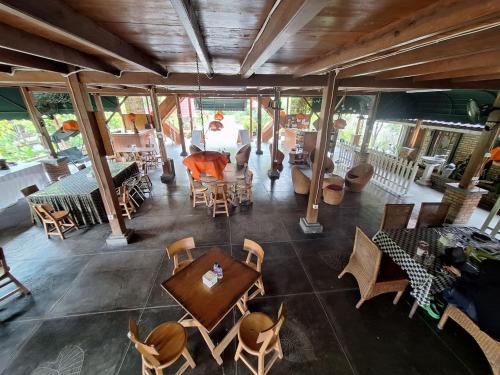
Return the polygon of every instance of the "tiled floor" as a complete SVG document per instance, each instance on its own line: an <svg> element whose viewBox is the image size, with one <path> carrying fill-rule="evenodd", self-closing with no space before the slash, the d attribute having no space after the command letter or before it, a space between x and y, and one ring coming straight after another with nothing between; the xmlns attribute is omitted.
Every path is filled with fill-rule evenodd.
<svg viewBox="0 0 500 375"><path fill-rule="evenodd" d="M265 154L261 156L252 155L250 164L255 174L254 206L236 209L231 216L212 219L205 208L192 209L187 194L187 177L176 156L177 180L170 186L161 185L156 172L154 196L142 205L136 217L126 223L138 233L135 242L124 248L107 248L104 241L109 232L107 224L75 232L65 241L46 239L41 228L30 226L26 204L21 202L0 214L0 240L15 275L33 291L31 296L11 299L0 304L0 373L7 375L73 374L82 375L140 374L140 357L126 337L128 318L139 319L141 337L159 323L180 318L184 312L158 285L171 274L172 266L164 252L166 244L186 236L193 236L198 246L197 255L211 246L219 246L238 258L243 258L242 243L245 237L261 243L266 252L263 274L267 294L250 303L250 308L275 315L281 302L285 303L286 319L281 336L285 357L273 367L271 374L489 374L490 370L484 356L470 337L451 322L440 333L436 328L436 322L420 313L412 320L407 318L409 308L408 299L395 306L391 304L392 296L382 296L365 303L359 311L354 307L359 296L354 279L349 276L337 279L351 252L355 227L360 225L370 236L377 230L384 204L397 199L371 186L361 194L347 193L343 204L337 207L321 205L319 218L326 231L317 235L304 235L297 224L305 211L308 198L293 194L289 168L286 164L280 179L271 184L266 175L269 163L268 147L263 147ZM189 348L197 364L191 374L249 374L248 369L233 361L235 342L225 350L223 366L217 366L197 331L189 330ZM239 319L239 312L225 318L214 334L215 342ZM419 194L407 200L426 200ZM178 150L169 149L171 154L178 155Z"/></svg>

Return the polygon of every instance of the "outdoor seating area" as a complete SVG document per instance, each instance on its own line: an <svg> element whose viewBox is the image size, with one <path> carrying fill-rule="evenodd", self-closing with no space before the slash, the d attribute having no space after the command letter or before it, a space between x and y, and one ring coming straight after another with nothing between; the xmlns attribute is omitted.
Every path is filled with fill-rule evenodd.
<svg viewBox="0 0 500 375"><path fill-rule="evenodd" d="M500 375L500 46L500 4L499 0L346 1L216 0L0 1L0 289L0 375L164 375L168 374L245 375L381 375Z"/></svg>

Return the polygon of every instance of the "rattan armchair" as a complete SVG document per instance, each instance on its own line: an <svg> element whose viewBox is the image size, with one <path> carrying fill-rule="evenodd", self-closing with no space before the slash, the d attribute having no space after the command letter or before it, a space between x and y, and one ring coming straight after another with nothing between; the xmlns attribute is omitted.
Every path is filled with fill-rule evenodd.
<svg viewBox="0 0 500 375"><path fill-rule="evenodd" d="M370 180L374 173L374 169L372 165L367 163L361 163L347 172L346 177L346 186L350 191L355 192L361 192Z"/></svg>
<svg viewBox="0 0 500 375"><path fill-rule="evenodd" d="M386 204L385 206L384 215L382 220L380 229L383 230L404 229L407 228L414 206L414 204Z"/></svg>
<svg viewBox="0 0 500 375"><path fill-rule="evenodd" d="M250 144L246 144L239 148L235 155L236 163L239 166L243 166L248 163L250 157L251 149L251 148Z"/></svg>
<svg viewBox="0 0 500 375"><path fill-rule="evenodd" d="M292 166L291 170L293 187L295 192L296 193L306 195L304 194L309 194L311 181L310 181L309 177L304 174L301 169L296 166Z"/></svg>
<svg viewBox="0 0 500 375"><path fill-rule="evenodd" d="M357 281L360 290L361 298L355 307L359 309L364 302L381 294L393 292L398 292L392 304L397 304L400 298L404 292L409 282L404 272L387 256L384 257L381 251L361 229L357 226L353 251L347 265L338 277L339 279L346 273L351 273Z"/></svg>
<svg viewBox="0 0 500 375"><path fill-rule="evenodd" d="M332 173L334 170L334 164L332 160L328 157L325 154L325 158L323 168L324 173ZM309 157L309 164L312 166L313 163L315 158L315 153L316 149L315 148L310 152Z"/></svg>
<svg viewBox="0 0 500 375"><path fill-rule="evenodd" d="M445 223L448 212L450 208L450 204L442 202L428 202L426 203L422 203L416 225L417 228L422 227L434 227L441 226Z"/></svg>
<svg viewBox="0 0 500 375"><path fill-rule="evenodd" d="M453 320L470 334L478 344L480 348L481 348L491 367L494 375L500 375L500 342L494 339L484 332L462 311L453 305L448 305L439 322L438 327L441 331L442 330L449 317Z"/></svg>
<svg viewBox="0 0 500 375"><path fill-rule="evenodd" d="M55 164L49 163L42 163L42 165L44 170L48 176L50 181L54 182L58 181L61 177L64 177L70 175L71 173L69 169L68 163L65 159L64 161L60 161Z"/></svg>

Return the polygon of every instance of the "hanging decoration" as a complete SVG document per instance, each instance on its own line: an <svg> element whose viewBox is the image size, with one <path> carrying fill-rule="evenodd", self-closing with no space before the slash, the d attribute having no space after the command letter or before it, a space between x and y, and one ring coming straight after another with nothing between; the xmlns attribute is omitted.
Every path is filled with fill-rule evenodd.
<svg viewBox="0 0 500 375"><path fill-rule="evenodd" d="M79 125L77 121L75 120L66 120L65 122L64 120L62 127L65 132L70 132L79 130Z"/></svg>
<svg viewBox="0 0 500 375"><path fill-rule="evenodd" d="M214 116L214 119L217 121L222 121L224 118L224 113L221 111L217 111Z"/></svg>
<svg viewBox="0 0 500 375"><path fill-rule="evenodd" d="M134 113L129 113L128 115L127 113L127 118L131 121L133 125L135 135L136 134L140 133L139 132L136 126L136 121L137 115Z"/></svg>
<svg viewBox="0 0 500 375"><path fill-rule="evenodd" d="M297 120L301 121L305 119L307 117L302 113L300 113L296 115Z"/></svg>
<svg viewBox="0 0 500 375"><path fill-rule="evenodd" d="M336 129L344 129L347 125L347 123L345 119L338 117L333 123L333 128Z"/></svg>

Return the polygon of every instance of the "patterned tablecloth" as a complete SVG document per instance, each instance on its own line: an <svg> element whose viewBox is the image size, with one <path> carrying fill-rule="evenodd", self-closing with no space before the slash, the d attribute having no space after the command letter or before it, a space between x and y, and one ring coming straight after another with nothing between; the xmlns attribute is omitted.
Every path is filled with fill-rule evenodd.
<svg viewBox="0 0 500 375"><path fill-rule="evenodd" d="M465 243L470 242L470 235L478 229L467 227L450 227L407 229L382 231L381 230L376 233L373 240L381 250L389 255L400 267L406 271L409 277L412 289L411 294L417 301L420 306L428 306L433 295L448 287L453 283L454 279L449 273L444 270L440 255L444 253L444 246L439 242L439 238L451 232L456 239ZM425 256L421 258L416 257L416 249L419 241L426 241L429 245L428 253L435 256L434 261L429 265L424 264Z"/></svg>
<svg viewBox="0 0 500 375"><path fill-rule="evenodd" d="M99 192L93 169L91 166L50 185L44 189L29 196L28 199L31 203L50 203L55 209L69 211L79 225L91 225L106 222L107 216L101 196ZM116 163L110 162L109 166L113 181L115 186L120 186L125 180L139 172L137 164L133 162Z"/></svg>

